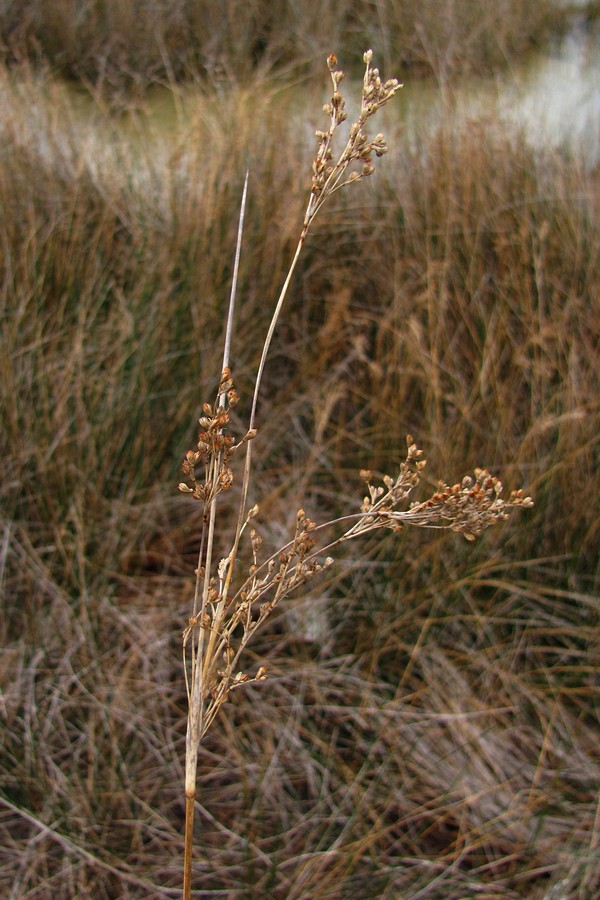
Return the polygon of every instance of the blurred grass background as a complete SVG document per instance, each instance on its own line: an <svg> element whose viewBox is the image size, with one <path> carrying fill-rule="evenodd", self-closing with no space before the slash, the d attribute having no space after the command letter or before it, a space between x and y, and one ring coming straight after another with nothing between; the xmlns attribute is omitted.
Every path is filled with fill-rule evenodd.
<svg viewBox="0 0 600 900"><path fill-rule="evenodd" d="M577 3L543 2L525 5L519 0L502 0L483 6L476 0L406 0L401 5L393 0L348 0L343 4L325 0L318 5L281 0L276 9L267 0L224 0L219 5L194 0L4 0L0 8L1 51L6 59L43 58L68 76L111 87L143 88L157 80L174 81L198 77L243 79L258 69L264 74L280 68L308 72L335 47L341 56L358 59L357 71L366 45L378 47L379 58L385 67L402 66L446 74L469 71L489 71L532 46L539 45L565 28L566 8ZM597 14L597 1L592 0L588 15Z"/></svg>
<svg viewBox="0 0 600 900"><path fill-rule="evenodd" d="M271 671L267 684L236 695L202 750L196 887L200 896L298 898L593 897L600 886L598 715L599 353L600 312L599 171L562 152L531 148L522 136L505 134L492 115L456 122L449 111L443 125L405 140L392 109L384 127L392 148L369 183L339 197L313 229L266 372L253 499L262 503L260 530L274 546L286 539L297 503L318 518L360 506L360 467L393 474L409 431L426 451L429 478L455 480L481 464L534 495L537 505L472 546L452 535L410 533L353 546L326 583L291 605L254 649ZM565 27L551 4L495 3L493 11L470 2L320 4L282 4L278 21L264 2L201 3L29 2L0 6L2 116L0 122L2 485L0 664L0 887L8 898L109 898L177 896L180 876L185 698L179 642L189 609L198 533L197 508L176 492L180 459L194 438L201 403L214 395L244 171L251 172L233 359L235 382L247 401L270 310L298 237L325 85L323 58L334 47L343 65L372 44L388 75L434 73L438 80L489 70ZM143 102L149 87L188 80L197 86L168 133L154 133L141 115L113 111ZM95 103L84 101L64 77L86 85Z"/></svg>

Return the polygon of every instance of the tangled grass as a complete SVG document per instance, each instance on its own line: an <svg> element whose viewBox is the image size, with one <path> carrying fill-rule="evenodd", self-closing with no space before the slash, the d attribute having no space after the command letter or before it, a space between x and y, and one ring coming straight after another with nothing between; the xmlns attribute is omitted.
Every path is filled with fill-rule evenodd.
<svg viewBox="0 0 600 900"><path fill-rule="evenodd" d="M256 73L269 74L312 71L334 46L348 59L359 59L365 45L379 47L385 70L413 69L445 79L467 71L489 72L510 64L511 60L565 30L572 12L568 4L540 3L526 7L518 0L498 0L493 5L464 0L441 4L436 0L406 0L400 8L393 0L353 0L342 7L331 0L323 0L317 9L312 3L280 2L274 18L271 4L262 0L226 0L217 6L203 0L22 0L0 6L0 56L10 64L42 60L67 77L93 85L117 103L132 93L141 96L149 84L208 79L215 83L244 83Z"/></svg>
<svg viewBox="0 0 600 900"><path fill-rule="evenodd" d="M293 283L263 382L262 420L254 455L266 541L283 544L301 501L311 518L338 515L366 491L358 471L389 472L407 433L417 434L429 457L420 500L435 492L436 473L463 475L479 464L534 493L536 508L474 544L441 532L370 535L255 637L250 665L268 663L269 681L234 693L199 751L201 853L194 870L194 889L217 896L367 897L590 897L598 890L598 507L598 174L559 154L537 153L485 121L424 135L409 149L395 142L377 179L340 197L306 245L302 275ZM199 98L197 116L170 142L125 139L109 120L82 122L61 87L40 76L4 74L0 172L3 451L0 652L1 717L0 885L9 898L160 897L180 895L186 702L180 647L200 532L185 497L173 496L176 460L194 440L189 413L214 391L214 349L222 334L241 186L230 175L252 169L240 309L236 388L248 398L266 327L265 298L274 296L295 245L312 153L295 113L267 85L233 90L221 103ZM225 555L233 534L220 534L217 559ZM231 417L240 426L244 400Z"/></svg>

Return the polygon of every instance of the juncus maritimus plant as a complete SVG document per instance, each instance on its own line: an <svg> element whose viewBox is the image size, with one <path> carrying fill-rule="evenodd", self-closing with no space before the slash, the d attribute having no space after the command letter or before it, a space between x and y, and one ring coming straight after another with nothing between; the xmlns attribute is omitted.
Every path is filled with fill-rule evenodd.
<svg viewBox="0 0 600 900"><path fill-rule="evenodd" d="M348 118L341 86L345 74L337 68L337 58L331 53L327 61L333 88L331 99L324 107L329 126L316 132L317 151L312 164L312 180L297 247L273 311L260 358L247 430L237 438L229 432L230 414L239 401L230 369L230 344L247 181L244 190L221 373L213 402L204 403L197 445L186 453L182 468L186 479L178 488L202 504L202 527L192 608L183 636L183 659L188 701L185 778L185 802L184 899L191 898L193 834L199 744L230 694L247 683L264 681L268 673L263 664L251 675L240 666L245 647L283 598L333 563L332 553L342 544L376 530L387 529L398 532L408 525L453 529L473 541L486 527L506 518L512 508L533 505L521 490L504 499L500 481L482 468L455 485L440 483L435 493L423 502L409 500L426 462L410 435L396 476L385 476L379 485L368 470L361 472L367 493L357 510L320 525L310 519L301 508L297 513L295 530L286 544L264 554L254 522L260 507L247 505L252 466L252 444L257 432L257 407L263 373L272 338L309 229L328 198L342 188L372 175L376 160L387 152L387 144L382 133L369 137L366 123L401 89L397 79L382 80L369 49L363 56L365 66L359 114L347 131L345 145L337 152L339 129ZM219 497L234 481L233 462L243 455L240 497L233 541L226 558L215 559L214 545L218 527ZM240 541L249 537L248 563L238 563Z"/></svg>

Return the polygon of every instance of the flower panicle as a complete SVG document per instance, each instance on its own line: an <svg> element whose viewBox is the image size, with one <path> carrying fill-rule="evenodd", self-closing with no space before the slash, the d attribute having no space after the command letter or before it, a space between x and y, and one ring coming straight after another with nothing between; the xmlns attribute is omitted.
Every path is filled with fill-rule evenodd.
<svg viewBox="0 0 600 900"><path fill-rule="evenodd" d="M346 185L371 175L374 171L374 157L379 158L389 150L383 133L378 133L373 139L369 138L364 126L369 118L391 99L402 86L395 78L382 80L379 70L371 66L373 55L372 50L367 50L362 58L365 64L359 115L350 127L346 145L335 163L334 160L333 141L335 133L341 124L347 120L346 102L341 89L341 83L345 76L344 72L337 68L337 57L332 53L328 58L327 63L333 86L332 98L324 105L323 110L330 120L329 128L316 131L318 147L312 167L311 205L307 214L308 221L328 196Z"/></svg>
<svg viewBox="0 0 600 900"><path fill-rule="evenodd" d="M407 439L408 452L395 480L384 474L381 484L373 485L371 472L363 469L361 476L368 486L369 494L362 500L361 511L365 517L361 523L360 530L372 527L389 527L397 531L408 524L420 527L447 528L462 535L469 541L475 541L488 527L508 519L511 511L518 508L531 508L535 503L522 489L514 490L507 497L503 497L503 483L485 468L475 468L473 476L465 476L460 483L449 485L443 481L439 482L434 493L424 501L414 501L405 509L398 508L417 485L426 462L410 435Z"/></svg>
<svg viewBox="0 0 600 900"><path fill-rule="evenodd" d="M196 446L186 452L182 465L182 472L191 484L180 482L178 488L180 492L188 494L208 505L220 491L228 490L232 486L234 478L233 471L230 465L230 459L242 445L256 436L256 429L249 429L238 442L227 430L232 411L239 401L239 396L235 388L230 369L226 367L222 372L216 397L214 403L204 403L199 421L200 430ZM197 468L203 465L203 474L197 474Z"/></svg>

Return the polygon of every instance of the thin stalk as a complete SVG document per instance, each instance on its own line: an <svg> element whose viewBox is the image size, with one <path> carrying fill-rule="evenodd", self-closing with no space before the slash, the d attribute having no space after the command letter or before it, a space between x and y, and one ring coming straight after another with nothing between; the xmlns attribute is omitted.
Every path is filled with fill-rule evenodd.
<svg viewBox="0 0 600 900"><path fill-rule="evenodd" d="M235 257L226 328L224 344L222 372L229 366L230 353L237 288L240 257L244 224L248 183L249 177L249 169L246 172L241 202L237 236Z"/></svg>
<svg viewBox="0 0 600 900"><path fill-rule="evenodd" d="M314 217L312 210L313 198L311 194L302 230L293 259L289 268L274 311L264 343L258 368L254 391L249 424L249 430L254 430L256 421L256 413L263 372L273 336L283 307L291 280L302 251L309 227ZM252 441L247 441L241 494L234 542L227 570L224 588L222 592L223 602L225 602L230 584L243 526L245 520L246 504L249 486L252 458Z"/></svg>
<svg viewBox="0 0 600 900"><path fill-rule="evenodd" d="M190 900L191 896L194 825L197 775L197 760L199 747L204 729L204 678L203 661L210 660L215 631L211 631L208 652L204 653L205 630L202 624L208 599L215 529L217 499L216 495L211 502L208 517L208 530L205 552L203 547L206 528L205 523L197 567L193 614L197 617L200 584L203 577L202 602L200 609L200 625L197 630L197 647L195 627L191 633L192 653L191 685L188 701L189 705L186 736L185 787L185 814L183 896L184 900ZM228 367L229 361L235 306L249 174L247 170L241 200L234 266L225 333L222 372ZM212 462L213 478L218 477L220 462L220 458ZM220 405L224 406L224 394L220 399ZM201 573L204 567L204 578Z"/></svg>

